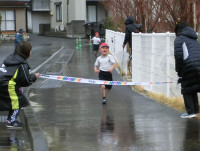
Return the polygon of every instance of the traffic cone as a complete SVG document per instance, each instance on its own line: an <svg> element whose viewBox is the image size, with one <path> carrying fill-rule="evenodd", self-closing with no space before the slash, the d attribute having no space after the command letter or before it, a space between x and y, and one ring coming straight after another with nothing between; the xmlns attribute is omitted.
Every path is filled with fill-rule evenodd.
<svg viewBox="0 0 200 151"><path fill-rule="evenodd" d="M91 38L91 34L89 37L90 42L89 40L89 44L92 45Z"/></svg>
<svg viewBox="0 0 200 151"><path fill-rule="evenodd" d="M79 39L79 46L81 47L82 46L81 39L80 37Z"/></svg>
<svg viewBox="0 0 200 151"><path fill-rule="evenodd" d="M76 49L80 48L79 47L79 41L77 37L76 42Z"/></svg>

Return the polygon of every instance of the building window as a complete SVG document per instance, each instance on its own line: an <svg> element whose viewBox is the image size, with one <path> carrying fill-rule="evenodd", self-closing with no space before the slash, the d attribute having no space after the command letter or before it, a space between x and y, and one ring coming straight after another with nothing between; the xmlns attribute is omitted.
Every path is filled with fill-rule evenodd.
<svg viewBox="0 0 200 151"><path fill-rule="evenodd" d="M61 20L62 22L62 5L60 4L61 5L56 5L56 21L60 22Z"/></svg>
<svg viewBox="0 0 200 151"><path fill-rule="evenodd" d="M90 22L97 22L97 6L95 5L88 5L87 8L87 20Z"/></svg>
<svg viewBox="0 0 200 151"><path fill-rule="evenodd" d="M50 0L32 0L32 11L50 11Z"/></svg>
<svg viewBox="0 0 200 151"><path fill-rule="evenodd" d="M0 11L1 17L2 15L1 30L4 31L15 31L15 15L14 11L10 10L8 11Z"/></svg>

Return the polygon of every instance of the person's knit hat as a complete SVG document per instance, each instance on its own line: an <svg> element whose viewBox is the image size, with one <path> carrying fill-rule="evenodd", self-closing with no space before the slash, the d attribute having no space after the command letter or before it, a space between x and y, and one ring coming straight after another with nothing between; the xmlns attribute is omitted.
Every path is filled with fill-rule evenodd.
<svg viewBox="0 0 200 151"><path fill-rule="evenodd" d="M21 34L25 31L23 29L19 29L19 33Z"/></svg>
<svg viewBox="0 0 200 151"><path fill-rule="evenodd" d="M109 45L106 43L102 43L100 46L100 48L104 47L108 47L109 49Z"/></svg>
<svg viewBox="0 0 200 151"><path fill-rule="evenodd" d="M180 32L181 34L181 32L185 27L189 27L189 24L186 22L180 21L180 22L176 24L176 25L174 30L177 37Z"/></svg>
<svg viewBox="0 0 200 151"><path fill-rule="evenodd" d="M30 55L30 50L31 52L32 47L30 43L26 41L23 41L21 42L17 45L16 52L17 53L22 57L25 59L28 59Z"/></svg>

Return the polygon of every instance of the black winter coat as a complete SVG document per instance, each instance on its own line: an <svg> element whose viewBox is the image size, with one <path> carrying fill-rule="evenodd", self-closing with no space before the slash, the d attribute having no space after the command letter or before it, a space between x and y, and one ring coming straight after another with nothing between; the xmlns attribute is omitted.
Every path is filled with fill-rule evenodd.
<svg viewBox="0 0 200 151"><path fill-rule="evenodd" d="M182 81L181 83L182 91L181 89L182 94L195 92L199 92L200 90L200 45L197 40L197 36L193 29L190 27L185 27L177 36L177 37L174 42L174 47L175 65L175 69L178 74L179 77L182 77Z"/></svg>
<svg viewBox="0 0 200 151"><path fill-rule="evenodd" d="M29 105L29 103L27 99L23 94L20 89L21 87L25 87L30 85L37 80L35 74L29 74L30 67L29 66L26 60L17 54L16 55L12 54L11 53L4 61L4 62L0 68L0 109L1 111L5 111L13 109L19 109L28 105Z"/></svg>
<svg viewBox="0 0 200 151"><path fill-rule="evenodd" d="M125 32L125 38L123 43L125 46L128 41L130 48L132 48L132 32L136 32L136 27L134 23L134 20L132 16L129 16L125 22L126 27Z"/></svg>

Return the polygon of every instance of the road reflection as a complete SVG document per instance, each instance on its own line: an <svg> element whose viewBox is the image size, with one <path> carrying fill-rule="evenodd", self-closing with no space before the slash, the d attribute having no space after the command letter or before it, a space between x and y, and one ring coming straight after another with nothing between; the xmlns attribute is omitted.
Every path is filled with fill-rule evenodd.
<svg viewBox="0 0 200 151"><path fill-rule="evenodd" d="M200 123L193 119L188 119L186 123L185 136L183 140L183 151L199 151L200 149L200 131L199 126L200 128Z"/></svg>
<svg viewBox="0 0 200 151"><path fill-rule="evenodd" d="M117 138L118 136L113 133L115 133L114 130L114 120L112 114L109 110L108 111L106 106L103 106L102 111L101 124L100 128L102 130L100 130L101 132L99 136L98 135L98 140L99 144L103 145L106 149L112 149L117 143L118 145L118 138Z"/></svg>
<svg viewBox="0 0 200 151"><path fill-rule="evenodd" d="M100 129L99 133L97 136L97 138L99 146L99 151L122 151L120 150L126 151L133 150L137 148L136 141L137 141L136 138L138 137L135 133L133 121L132 115L131 117L132 112L128 111L114 111L112 107L105 105L106 106L102 106L102 112Z"/></svg>

